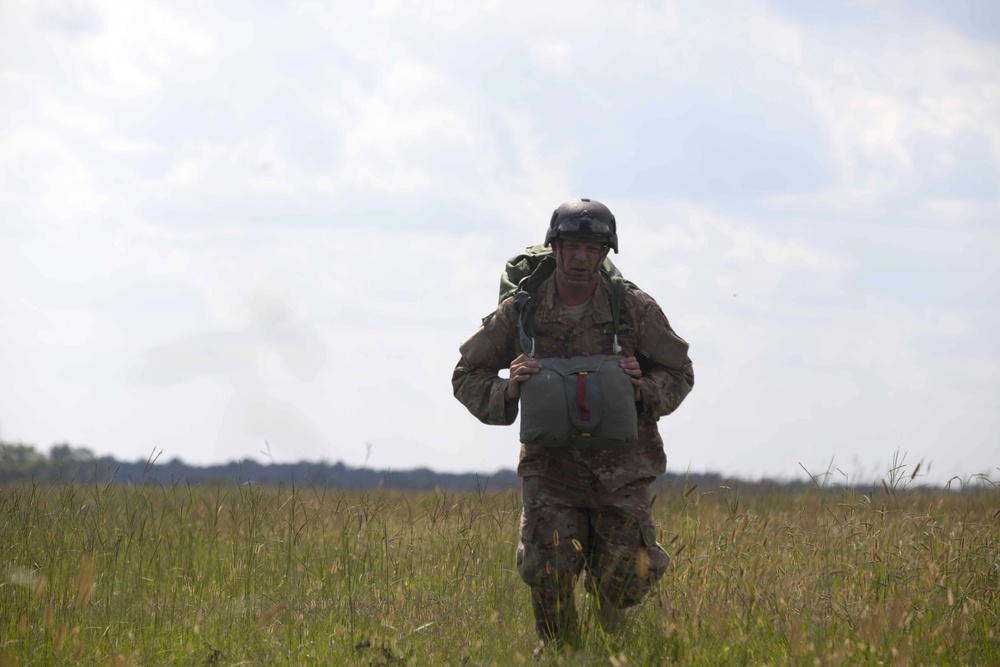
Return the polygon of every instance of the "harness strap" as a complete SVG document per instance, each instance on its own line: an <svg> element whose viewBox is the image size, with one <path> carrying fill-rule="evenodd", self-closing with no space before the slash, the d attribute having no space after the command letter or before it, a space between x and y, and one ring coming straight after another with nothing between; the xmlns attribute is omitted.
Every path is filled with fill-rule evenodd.
<svg viewBox="0 0 1000 667"><path fill-rule="evenodd" d="M519 341L522 349L529 358L534 358L535 350L534 332L532 325L532 318L537 304L534 297L540 284L555 270L555 258L549 255L542 259L531 274L522 278L513 297L515 306L518 312L518 321Z"/></svg>
<svg viewBox="0 0 1000 667"><path fill-rule="evenodd" d="M621 319L621 313L625 295L628 288L624 280L617 277L612 276L610 280L611 293L610 298L610 308L612 313L613 329L613 343L612 350L613 354L619 354L622 350L618 340L618 330Z"/></svg>
<svg viewBox="0 0 1000 667"><path fill-rule="evenodd" d="M519 287L518 291L514 294L514 301L515 307L518 313L518 323L519 341L522 349L529 358L534 358L535 347L533 333L530 329L530 318L534 310L531 294Z"/></svg>

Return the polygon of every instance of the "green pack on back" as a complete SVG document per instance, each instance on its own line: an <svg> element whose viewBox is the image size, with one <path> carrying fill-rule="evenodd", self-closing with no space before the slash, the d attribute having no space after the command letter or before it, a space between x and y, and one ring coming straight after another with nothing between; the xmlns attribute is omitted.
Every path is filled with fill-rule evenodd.
<svg viewBox="0 0 1000 667"><path fill-rule="evenodd" d="M537 245L527 248L508 260L500 279L499 303L512 295L519 315L518 322L520 342L522 349L530 358L534 358L534 335L531 321L536 305L535 295L540 284L553 273L556 264L551 247ZM613 318L614 336L612 354L618 354L621 350L617 340L625 294L629 288L638 288L634 284L626 280L610 260L606 258L601 267L602 273L609 278L611 285L610 306Z"/></svg>

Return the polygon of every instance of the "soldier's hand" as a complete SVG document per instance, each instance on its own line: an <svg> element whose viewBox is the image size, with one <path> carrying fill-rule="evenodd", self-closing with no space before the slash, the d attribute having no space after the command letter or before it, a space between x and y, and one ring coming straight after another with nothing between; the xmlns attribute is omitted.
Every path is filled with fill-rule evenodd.
<svg viewBox="0 0 1000 667"><path fill-rule="evenodd" d="M639 363L636 357L632 356L621 360L619 364L623 371L630 376L634 391L634 400L638 403L641 399L641 392L642 382L641 384L642 371Z"/></svg>
<svg viewBox="0 0 1000 667"><path fill-rule="evenodd" d="M507 387L506 393L508 400L517 400L520 396L521 388L520 384L527 380L541 369L541 364L523 354L521 354L511 362L509 369L510 371L510 380Z"/></svg>

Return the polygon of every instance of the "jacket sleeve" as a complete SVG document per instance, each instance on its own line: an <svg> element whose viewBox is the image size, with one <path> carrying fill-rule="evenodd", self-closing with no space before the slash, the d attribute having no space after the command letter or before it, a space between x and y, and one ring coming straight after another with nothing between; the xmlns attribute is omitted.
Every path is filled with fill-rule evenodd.
<svg viewBox="0 0 1000 667"><path fill-rule="evenodd" d="M637 343L637 356L643 369L641 411L645 416L655 419L674 412L694 386L693 366L688 354L688 344L674 332L662 311L653 299L641 292L638 300L636 317L638 338Z"/></svg>
<svg viewBox="0 0 1000 667"><path fill-rule="evenodd" d="M511 425L518 415L518 402L506 399L506 392L509 380L498 376L498 371L508 367L513 357L513 333L515 325L514 310L511 299L507 299L490 315L483 319L482 324L476 332L459 347L461 357L453 372L452 383L454 396L477 418L484 423L496 425Z"/></svg>

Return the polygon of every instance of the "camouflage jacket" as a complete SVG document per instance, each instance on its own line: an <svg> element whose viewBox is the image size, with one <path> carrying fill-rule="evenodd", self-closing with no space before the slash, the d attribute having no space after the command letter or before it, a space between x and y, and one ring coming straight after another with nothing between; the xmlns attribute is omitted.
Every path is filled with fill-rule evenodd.
<svg viewBox="0 0 1000 667"><path fill-rule="evenodd" d="M627 447L599 449L570 447L557 449L522 444L518 472L522 476L542 476L578 487L593 474L609 492L637 479L655 476L665 471L666 459L656 422L662 416L674 411L693 387L694 379L687 343L675 334L656 302L641 290L631 288L626 295L618 337L623 357L636 356L642 367L642 400L635 405L638 411L638 443ZM481 328L460 346L461 359L454 370L452 380L454 394L479 420L487 424L511 425L518 415L518 403L505 398L509 380L498 376L522 350L518 341L517 314L512 298L506 298L491 315L483 318ZM586 314L576 323L561 313L561 306L555 298L554 274L539 286L533 321L537 358L563 357L612 353L613 324L610 305L610 283L603 275Z"/></svg>

